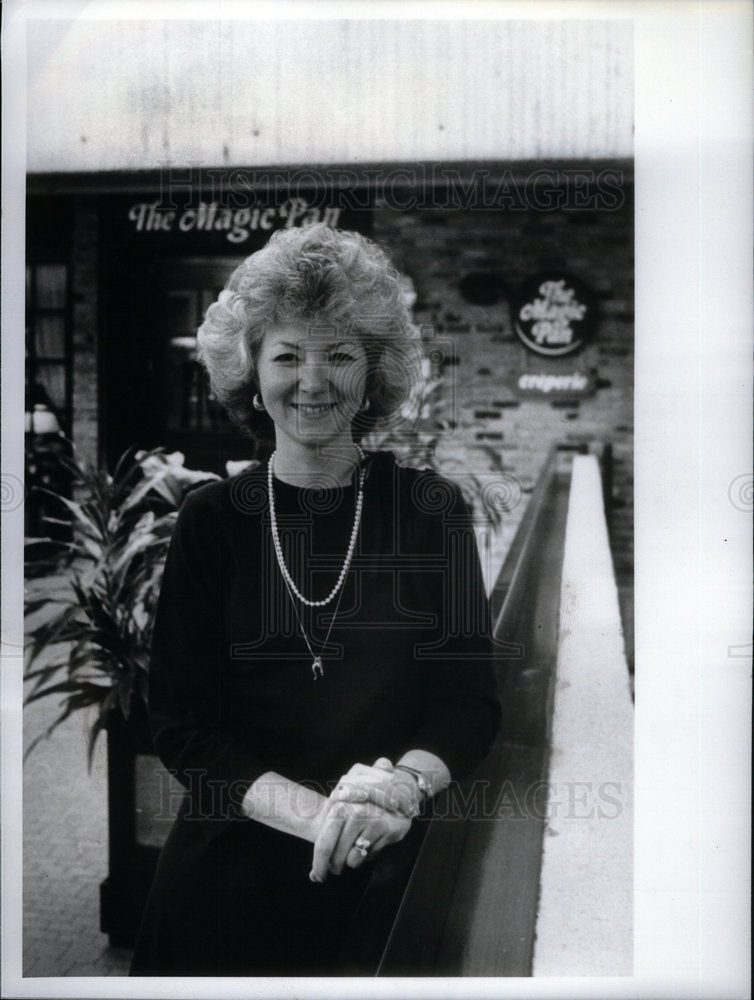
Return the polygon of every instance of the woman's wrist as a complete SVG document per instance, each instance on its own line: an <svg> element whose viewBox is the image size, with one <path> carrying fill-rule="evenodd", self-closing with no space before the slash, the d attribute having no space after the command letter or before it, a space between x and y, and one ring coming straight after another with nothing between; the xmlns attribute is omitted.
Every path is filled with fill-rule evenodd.
<svg viewBox="0 0 754 1000"><path fill-rule="evenodd" d="M422 799L433 796L444 789L450 782L451 778L449 770L443 761L436 755L424 750L414 749L406 752L395 764L395 768L411 774L422 794Z"/></svg>
<svg viewBox="0 0 754 1000"><path fill-rule="evenodd" d="M407 775L413 782L417 794L419 806L428 798L434 794L431 784L422 772L416 769L404 764L399 763L395 765L394 772L401 772Z"/></svg>
<svg viewBox="0 0 754 1000"><path fill-rule="evenodd" d="M449 770L441 759L427 751L411 750L404 754L395 765L386 757L380 757L371 766L360 763L355 764L340 780L331 797L335 802L371 802L392 813L401 815L410 820L419 815L426 799L445 788L450 780Z"/></svg>
<svg viewBox="0 0 754 1000"><path fill-rule="evenodd" d="M247 791L241 804L241 812L247 818L314 843L317 839L324 823L329 805L329 799L316 791L292 781L274 772L266 772L254 781Z"/></svg>

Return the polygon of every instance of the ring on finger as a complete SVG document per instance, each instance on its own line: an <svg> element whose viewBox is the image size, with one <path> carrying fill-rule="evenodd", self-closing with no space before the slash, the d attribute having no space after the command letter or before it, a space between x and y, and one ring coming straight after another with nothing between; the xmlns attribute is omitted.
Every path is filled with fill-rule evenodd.
<svg viewBox="0 0 754 1000"><path fill-rule="evenodd" d="M366 858L370 847L371 847L371 841L366 838L359 836L354 843L354 847L362 857Z"/></svg>

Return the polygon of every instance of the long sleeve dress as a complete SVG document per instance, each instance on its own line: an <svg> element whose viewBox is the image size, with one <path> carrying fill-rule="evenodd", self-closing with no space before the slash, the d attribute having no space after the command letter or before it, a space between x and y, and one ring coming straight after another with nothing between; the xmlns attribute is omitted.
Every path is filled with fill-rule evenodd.
<svg viewBox="0 0 754 1000"><path fill-rule="evenodd" d="M157 753L188 791L161 857L134 956L131 975L338 975L340 946L370 877L370 863L319 884L310 883L312 844L241 816L238 808L250 784L268 770L327 794L355 762L370 764L381 755L396 761L410 748L429 751L444 760L455 780L485 756L499 725L486 599L468 510L457 487L433 473L398 467L390 452L367 455L361 529L341 596L320 609L297 604L299 620L277 564L271 534L266 467L201 487L188 495L181 510L165 569L153 641L149 698L150 719ZM338 578L353 525L356 486L302 489L274 480L278 530L287 563L301 593L322 600ZM302 626L324 666L324 676L315 678Z"/></svg>

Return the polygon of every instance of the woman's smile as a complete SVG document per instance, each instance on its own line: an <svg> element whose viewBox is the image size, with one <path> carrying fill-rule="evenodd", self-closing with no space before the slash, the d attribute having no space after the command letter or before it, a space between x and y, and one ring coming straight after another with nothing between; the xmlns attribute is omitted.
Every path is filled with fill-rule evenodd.
<svg viewBox="0 0 754 1000"><path fill-rule="evenodd" d="M290 321L269 327L263 337L257 362L257 373L262 401L276 428L276 447L285 449L291 443L304 446L330 444L340 441L351 446L351 426L365 398L367 357L365 349L358 338L338 339L335 329L310 326L303 322Z"/></svg>
<svg viewBox="0 0 754 1000"><path fill-rule="evenodd" d="M335 402L316 404L295 402L290 405L299 412L309 416L319 416L329 412L337 406Z"/></svg>

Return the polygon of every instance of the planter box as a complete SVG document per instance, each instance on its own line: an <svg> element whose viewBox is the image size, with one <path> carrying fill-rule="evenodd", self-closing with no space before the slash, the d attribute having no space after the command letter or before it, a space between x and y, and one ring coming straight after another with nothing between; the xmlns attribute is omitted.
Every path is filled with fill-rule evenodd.
<svg viewBox="0 0 754 1000"><path fill-rule="evenodd" d="M148 725L146 709L142 702L135 701L127 722L119 711L112 714L107 726L109 859L108 876L100 885L100 930L109 935L110 944L117 947L133 947L161 848L181 798L181 789L163 768L154 752Z"/></svg>

